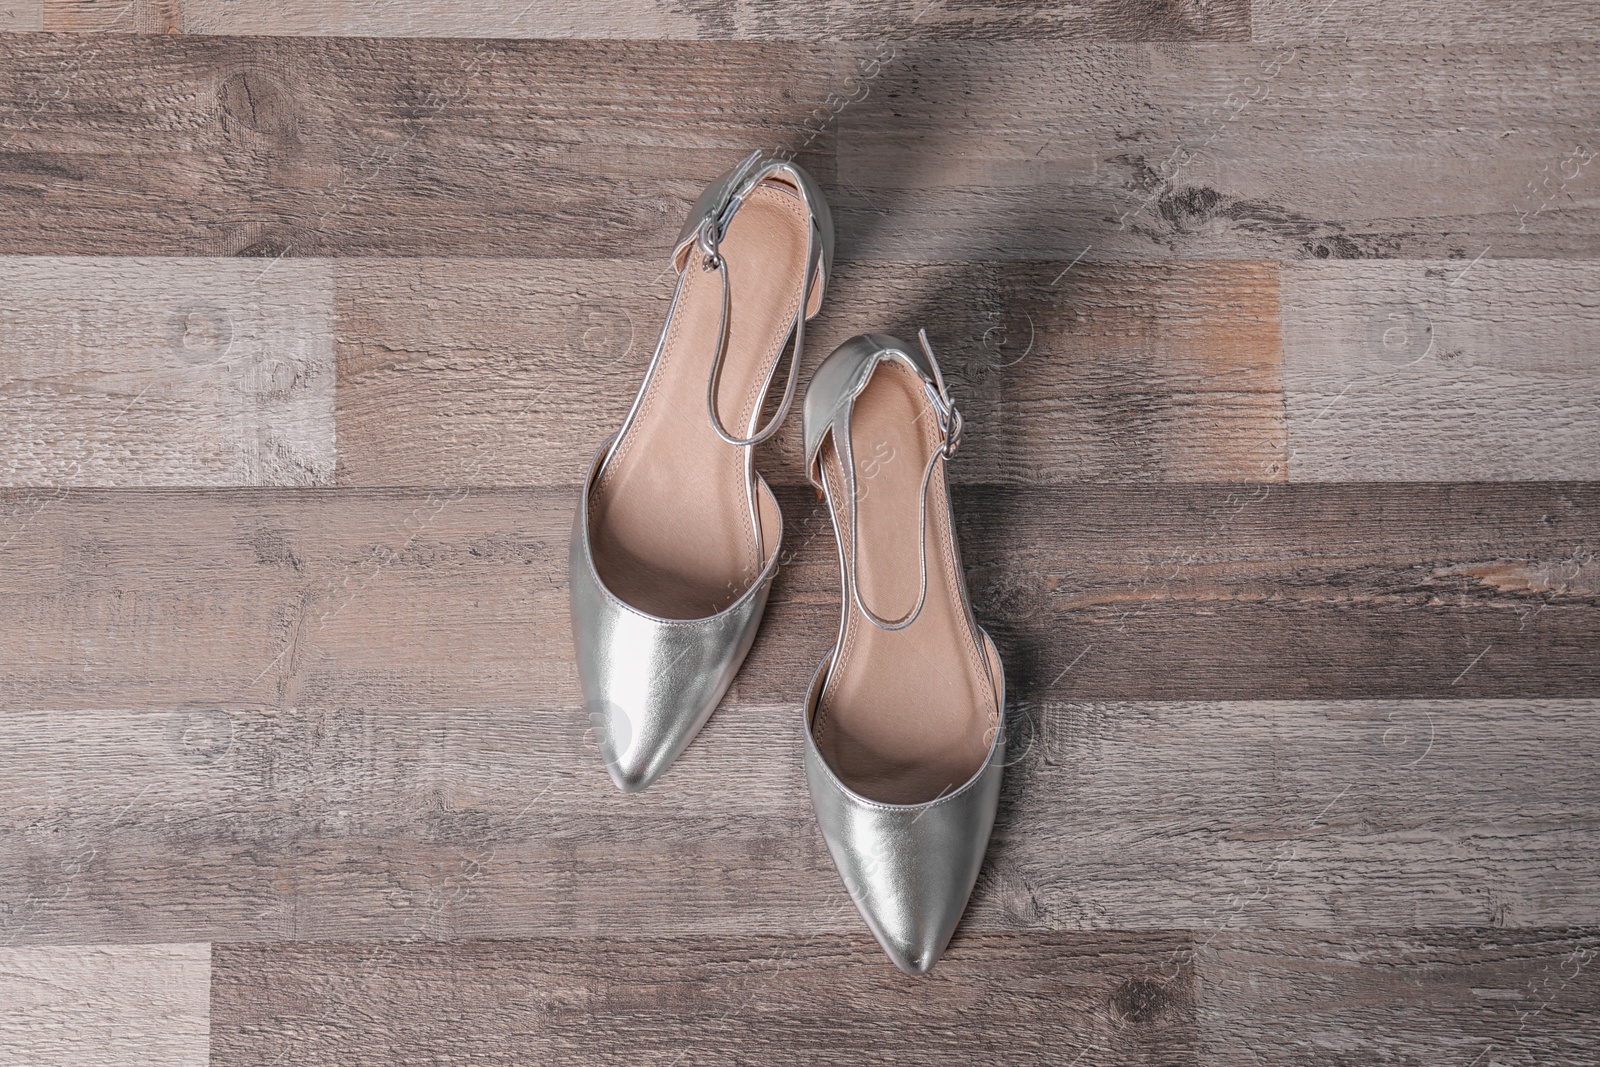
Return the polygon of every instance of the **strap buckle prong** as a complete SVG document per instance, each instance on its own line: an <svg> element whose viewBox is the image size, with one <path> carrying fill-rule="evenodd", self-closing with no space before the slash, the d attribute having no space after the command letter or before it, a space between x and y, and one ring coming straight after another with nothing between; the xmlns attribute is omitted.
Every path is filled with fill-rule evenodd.
<svg viewBox="0 0 1600 1067"><path fill-rule="evenodd" d="M945 438L941 452L947 459L955 454L961 442L964 423L961 415L948 391L924 329L919 329L919 342L934 373L934 382L923 384L935 412L939 427Z"/></svg>

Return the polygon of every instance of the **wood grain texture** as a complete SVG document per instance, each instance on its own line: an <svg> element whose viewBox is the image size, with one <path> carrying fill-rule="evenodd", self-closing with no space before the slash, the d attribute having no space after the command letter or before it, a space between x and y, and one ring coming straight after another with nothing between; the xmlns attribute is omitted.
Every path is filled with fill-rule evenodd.
<svg viewBox="0 0 1600 1067"><path fill-rule="evenodd" d="M101 259L0 257L0 287L7 295L0 317L0 484L60 490L86 486L240 486L332 484L335 457L333 299L332 272L325 262L293 260L270 265L234 259Z"/></svg>
<svg viewBox="0 0 1600 1067"><path fill-rule="evenodd" d="M25 118L7 119L7 174L0 205L18 216L0 240L10 252L546 256L559 249L628 257L667 244L702 185L752 145L812 147L801 159L831 186L844 256L938 261L984 258L1066 259L1475 257L1600 258L1595 185L1575 154L1593 149L1596 46L1585 44L1466 46L1436 54L1413 47L1041 44L1026 42L917 43L869 79L851 75L872 54L868 46L698 42L492 42L324 39L106 37L91 50L68 40L8 39L0 49L0 95L22 102ZM1574 173L1545 211L1544 166ZM814 134L850 95L834 133ZM1429 108L1395 111L1393 99L1427 99ZM173 187L187 191L181 211L163 202Z"/></svg>
<svg viewBox="0 0 1600 1067"><path fill-rule="evenodd" d="M0 32L7 33L37 32L43 28L42 0L0 0Z"/></svg>
<svg viewBox="0 0 1600 1067"><path fill-rule="evenodd" d="M0 40L0 100L17 102L14 113L0 112L0 210L7 218L0 251L28 253L296 256L327 254L632 254L669 245L705 184L756 146L810 146L798 158L822 180L832 179L832 137L808 125L843 73L841 49L796 44L224 38L107 35L92 39L11 37Z"/></svg>
<svg viewBox="0 0 1600 1067"><path fill-rule="evenodd" d="M955 506L976 613L1000 643L1016 698L1215 699L1600 695L1597 557L1600 499L1594 486L1106 487L959 490ZM31 707L169 707L193 701L412 707L574 706L579 702L568 637L565 574L573 491L277 491L0 494L7 554L0 580L0 698ZM742 703L796 700L837 628L838 572L830 523L809 492L783 491L789 539L765 624L734 692Z"/></svg>
<svg viewBox="0 0 1600 1067"><path fill-rule="evenodd" d="M596 1L0 0L0 947L0 1062L55 1064L602 1062L1591 1065L1600 1051L1600 377L1593 352L1600 284L1600 10L1581 0L1499 8L1481 1L1087 0L1058 6L966 0ZM800 486L795 419L761 457L786 510L788 542L765 628L723 707L665 778L644 796L621 796L605 777L570 663L564 559L580 464L632 399L670 289L663 254L704 182L756 146L798 151L835 206L841 257L807 361L855 331L928 328L968 420L954 499L975 605L1007 661L1011 749L997 828L970 908L940 969L916 982L890 968L841 888L804 788L798 698L836 624L838 581L828 516Z"/></svg>
<svg viewBox="0 0 1600 1067"><path fill-rule="evenodd" d="M955 944L933 976L920 981L896 973L868 936L854 937L544 941L385 946L217 946L213 985L213 1064L235 1067L256 1064L438 1063L442 1059L487 1064L562 1063L609 1064L870 1062L875 1064L1068 1063L1076 1056L1107 1066L1193 1063L1195 978L1189 967L1158 982L1148 976L1187 939L1170 934L967 938Z"/></svg>
<svg viewBox="0 0 1600 1067"><path fill-rule="evenodd" d="M821 314L808 328L804 377L839 343L868 327L912 338L926 326L969 425L983 429L968 436L951 476L960 483L1051 484L1086 482L1281 482L1286 470L1276 264L1231 263L1076 266L1060 263L895 264L856 261L841 263ZM673 276L655 261L373 259L338 267L340 484L355 486L529 486L578 483L602 438L622 423L652 353L672 292ZM760 462L773 484L805 484L798 414Z"/></svg>
<svg viewBox="0 0 1600 1067"><path fill-rule="evenodd" d="M511 0L472 0L466 3L393 6L367 0L336 6L305 0L272 5L256 0L184 0L184 28L191 33L236 34L540 38L760 39L769 40L891 39L896 41L932 38L1102 40L1125 41L1246 40L1249 36L1249 0L1154 2L1150 0L1095 0L1067 5L999 5L962 0L931 4L924 0L872 0L867 3L735 0L685 5L658 0L629 4L614 0L586 3L564 0L529 5Z"/></svg>
<svg viewBox="0 0 1600 1067"><path fill-rule="evenodd" d="M13 707L0 727L0 901L7 903L0 935L17 944L118 940L344 941L839 934L869 942L817 830L801 765L799 706L727 703L665 777L643 796L618 794L603 769L581 709L518 706L413 711L391 705L274 708L195 701L166 709L52 712ZM1600 894L1600 809L1592 774L1600 749L1600 700L1146 702L1061 700L1019 704L995 837L958 938L1003 931L1190 930L1205 943L1235 931L1265 928L1344 932L1356 927L1479 926L1529 927L1591 923Z"/></svg>
<svg viewBox="0 0 1600 1067"><path fill-rule="evenodd" d="M1314 1063L1331 1067L1361 1067L1375 1063L1428 1063L1583 1066L1600 1056L1600 1035L1592 1025L1600 1011L1600 932L1592 927L1520 931L1497 928L1387 932L1365 930L1319 935L1254 932L1228 933L1199 949L1204 1063L1279 1065Z"/></svg>
<svg viewBox="0 0 1600 1067"><path fill-rule="evenodd" d="M836 216L846 254L899 258L1247 258L1472 258L1489 245L1489 257L1594 258L1600 251L1600 182L1594 177L1600 86L1591 76L1598 48L1586 43L1428 48L1413 45L1195 46L1116 46L970 43L925 44L886 68L865 99L840 114ZM1573 177L1545 188L1546 167ZM1545 211L1529 214L1554 189Z"/></svg>
<svg viewBox="0 0 1600 1067"><path fill-rule="evenodd" d="M43 29L49 32L170 34L181 32L183 20L182 0L43 0Z"/></svg>
<svg viewBox="0 0 1600 1067"><path fill-rule="evenodd" d="M1600 264L1569 262L1484 260L1468 267L1460 262L1298 264L1285 268L1283 322L1286 394L1291 449L1290 478L1296 481L1600 480L1600 299Z"/></svg>
<svg viewBox="0 0 1600 1067"><path fill-rule="evenodd" d="M1430 3L1423 0L1339 0L1335 3L1298 3L1293 0L1252 0L1250 14L1252 40L1296 42L1331 39L1355 42L1476 43L1521 43L1563 41L1594 41L1600 38L1600 10L1586 0L1541 0L1536 5L1510 6L1487 0L1459 0L1453 3Z"/></svg>
<svg viewBox="0 0 1600 1067"><path fill-rule="evenodd" d="M0 1059L7 1063L40 1067L103 1067L132 1063L161 1067L205 1067L209 1062L210 947L204 943L59 947L0 948Z"/></svg>
<svg viewBox="0 0 1600 1067"><path fill-rule="evenodd" d="M1596 498L1588 486L1413 486L1243 487L1229 491L1172 486L1144 489L972 490L956 500L963 555L979 618L997 637L1024 700L1050 686L1062 697L1192 698L1593 695L1598 678L1588 666L1600 635L1594 615ZM1557 676L1566 680L1558 695L1548 688Z"/></svg>

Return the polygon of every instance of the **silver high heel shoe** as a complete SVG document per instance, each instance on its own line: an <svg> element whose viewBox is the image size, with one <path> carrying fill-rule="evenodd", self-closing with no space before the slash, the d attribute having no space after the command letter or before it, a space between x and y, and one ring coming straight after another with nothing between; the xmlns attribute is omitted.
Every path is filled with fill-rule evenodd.
<svg viewBox="0 0 1600 1067"><path fill-rule="evenodd" d="M797 165L756 153L711 185L694 205L673 252L678 283L661 336L637 397L620 430L603 444L592 462L575 516L569 559L571 619L579 677L600 750L614 783L626 792L645 789L669 766L701 728L723 696L752 644L777 566L783 527L776 499L752 463L753 446L775 433L794 397L807 320L817 313L832 263L833 233L829 209L813 180ZM791 337L793 349L782 402L764 427L759 424L768 389Z"/></svg>
<svg viewBox="0 0 1600 1067"><path fill-rule="evenodd" d="M919 351L892 337L866 334L847 341L823 362L808 387L804 403L804 438L809 477L829 503L839 547L844 603L840 634L809 686L805 708L805 766L819 825L851 897L891 960L908 973L923 974L938 961L958 923L978 875L995 817L1004 763L1004 676L998 650L973 618L953 530L944 463L959 445L962 425L925 337Z"/></svg>

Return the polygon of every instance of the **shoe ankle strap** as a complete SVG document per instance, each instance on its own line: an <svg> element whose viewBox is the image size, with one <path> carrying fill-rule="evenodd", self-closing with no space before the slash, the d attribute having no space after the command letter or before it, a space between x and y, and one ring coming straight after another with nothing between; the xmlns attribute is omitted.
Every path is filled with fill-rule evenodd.
<svg viewBox="0 0 1600 1067"><path fill-rule="evenodd" d="M787 160L765 156L759 149L710 185L691 211L674 250L674 263L680 273L690 268L691 252L700 251L702 268L719 272L722 292L717 345L707 386L707 415L714 432L726 443L747 448L769 439L781 425L794 401L803 351L806 319L820 306L821 293L832 265L832 229L825 201L808 175ZM790 333L793 343L783 396L772 418L748 437L738 437L728 431L718 414L716 399L728 344L730 299L728 267L719 245L737 210L754 190L770 180L793 186L807 208L809 221L806 266L799 305Z"/></svg>
<svg viewBox="0 0 1600 1067"><path fill-rule="evenodd" d="M929 487L936 465L954 455L961 441L963 420L948 390L924 329L918 331L921 352L914 354L899 340L881 335L863 335L846 342L827 359L814 376L805 401L806 458L809 478L819 490L827 491L820 469L820 450L827 436L832 434L845 482L850 532L849 554L845 567L851 600L869 622L887 632L906 628L919 616L926 598L928 581L926 538ZM856 483L850 422L855 400L867 386L877 366L886 359L897 359L908 364L918 373L944 439L929 458L922 475L919 502L919 597L910 612L898 620L885 620L868 608L858 586L859 496Z"/></svg>

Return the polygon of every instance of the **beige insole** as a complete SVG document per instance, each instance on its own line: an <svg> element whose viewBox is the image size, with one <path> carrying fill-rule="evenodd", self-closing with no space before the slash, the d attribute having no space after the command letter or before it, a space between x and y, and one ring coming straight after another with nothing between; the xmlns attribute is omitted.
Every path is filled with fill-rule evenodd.
<svg viewBox="0 0 1600 1067"><path fill-rule="evenodd" d="M756 493L761 531L753 529L745 448L724 442L710 426L706 398L718 336L722 295L719 272L705 269L699 249L691 249L664 349L637 414L608 460L591 496L592 547L597 572L608 588L627 604L663 618L701 619L726 609L749 588L773 550L780 517L775 502L768 493ZM729 273L729 342L718 393L718 416L730 436L747 437L798 310L804 284L810 219L806 206L790 188L764 184L751 193L735 214L719 246Z"/></svg>
<svg viewBox="0 0 1600 1067"><path fill-rule="evenodd" d="M849 601L841 641L811 724L819 750L846 785L866 798L888 803L921 803L958 789L982 766L994 737L998 709L984 659L998 680L1000 665L982 645L963 608L959 558L954 552L942 463L929 479L926 540L928 584L923 610L909 626L895 632L876 627ZM855 402L850 424L861 532L853 565L859 569L859 591L867 607L882 620L896 622L915 607L919 585L918 526L922 476L930 457L942 445L942 434L917 372L897 360L884 360ZM834 438L830 434L821 450L821 465L848 566L850 549L849 498Z"/></svg>

